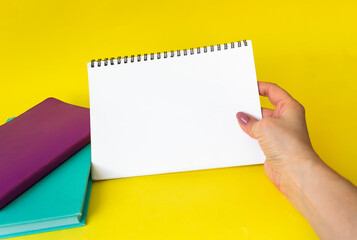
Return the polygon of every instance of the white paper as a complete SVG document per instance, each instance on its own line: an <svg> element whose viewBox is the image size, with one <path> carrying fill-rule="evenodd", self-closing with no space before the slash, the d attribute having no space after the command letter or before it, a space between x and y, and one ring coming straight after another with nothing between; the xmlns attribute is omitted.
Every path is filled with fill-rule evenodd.
<svg viewBox="0 0 357 240"><path fill-rule="evenodd" d="M166 59L162 53L160 59L151 60L148 54L148 61L132 62L117 64L111 64L92 67L88 64L90 99L92 161L92 179L98 180L204 169L238 166L263 163L265 158L256 140L249 137L240 129L235 114L241 110L261 120L261 111L251 41L247 41L248 45L232 48L217 50L212 51L197 53L185 55L170 57L170 51Z"/></svg>

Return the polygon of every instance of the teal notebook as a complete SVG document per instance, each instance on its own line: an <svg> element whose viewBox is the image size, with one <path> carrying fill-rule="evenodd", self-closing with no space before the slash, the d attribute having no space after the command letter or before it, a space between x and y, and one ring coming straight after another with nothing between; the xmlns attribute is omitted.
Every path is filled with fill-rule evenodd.
<svg viewBox="0 0 357 240"><path fill-rule="evenodd" d="M86 218L92 182L90 176L91 148L90 143L70 158L49 174L0 211L0 239L30 234L63 229L75 227L84 226Z"/></svg>

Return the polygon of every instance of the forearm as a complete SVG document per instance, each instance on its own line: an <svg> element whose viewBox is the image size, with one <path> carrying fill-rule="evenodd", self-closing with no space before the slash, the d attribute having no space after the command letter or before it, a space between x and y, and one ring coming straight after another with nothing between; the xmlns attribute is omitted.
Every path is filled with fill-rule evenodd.
<svg viewBox="0 0 357 240"><path fill-rule="evenodd" d="M299 173L291 175L285 182L286 193L284 194L287 198L295 207L308 221L321 239L352 239L357 238L357 189L355 186L332 170L316 156L309 161L306 161L305 165Z"/></svg>

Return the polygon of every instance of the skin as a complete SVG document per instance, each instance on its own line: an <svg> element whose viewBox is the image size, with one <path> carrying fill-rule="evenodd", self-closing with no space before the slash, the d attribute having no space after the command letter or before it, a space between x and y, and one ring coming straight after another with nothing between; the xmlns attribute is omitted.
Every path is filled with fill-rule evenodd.
<svg viewBox="0 0 357 240"><path fill-rule="evenodd" d="M319 157L312 147L307 129L304 107L281 88L275 84L266 82L258 82L259 94L268 98L275 107L275 110L262 108L263 118L259 121L253 117L242 112L237 113L238 122L243 131L257 140L266 157L264 168L267 177L292 204L307 220L320 238L325 240L334 239L357 239L357 189L354 185L327 166Z"/></svg>

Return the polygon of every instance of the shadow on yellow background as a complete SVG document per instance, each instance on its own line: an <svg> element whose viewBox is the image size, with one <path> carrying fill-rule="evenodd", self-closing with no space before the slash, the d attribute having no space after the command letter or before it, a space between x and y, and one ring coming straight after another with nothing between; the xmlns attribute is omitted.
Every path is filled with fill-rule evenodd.
<svg viewBox="0 0 357 240"><path fill-rule="evenodd" d="M357 60L357 37L355 14L357 7L356 1L239 1L117 1L100 0L90 1L21 1L1 0L0 8L0 123L5 122L7 118L16 116L48 97L52 96L73 104L89 107L88 85L86 63L93 59L180 49L247 39L252 39L258 80L275 82L287 90L306 107L309 130L314 148L325 162L353 183L357 184L356 124ZM306 221L274 187L265 176L262 165L160 175L94 182L86 227L27 236L18 239L318 239ZM262 99L262 106L271 106L266 99Z"/></svg>

